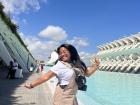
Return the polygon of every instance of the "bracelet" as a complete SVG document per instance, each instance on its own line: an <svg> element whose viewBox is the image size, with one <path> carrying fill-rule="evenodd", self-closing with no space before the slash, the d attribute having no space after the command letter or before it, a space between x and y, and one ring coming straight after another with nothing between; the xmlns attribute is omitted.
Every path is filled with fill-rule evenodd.
<svg viewBox="0 0 140 105"><path fill-rule="evenodd" d="M35 88L31 85L33 84L30 84L30 88Z"/></svg>

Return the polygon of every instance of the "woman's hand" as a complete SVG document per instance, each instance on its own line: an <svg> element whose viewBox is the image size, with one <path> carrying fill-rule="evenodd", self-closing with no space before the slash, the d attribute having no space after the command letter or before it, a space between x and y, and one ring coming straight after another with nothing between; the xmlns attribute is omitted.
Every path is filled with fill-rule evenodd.
<svg viewBox="0 0 140 105"><path fill-rule="evenodd" d="M88 68L85 72L85 75L88 77L91 75L98 69L100 62L98 57L96 57L90 62L94 63L89 67Z"/></svg>
<svg viewBox="0 0 140 105"><path fill-rule="evenodd" d="M95 63L97 67L100 65L100 62L98 57L95 57Z"/></svg>
<svg viewBox="0 0 140 105"><path fill-rule="evenodd" d="M29 84L26 84L23 86L29 89L33 88L43 83L56 75L56 74L51 71L48 71L48 72L42 75L37 79L33 81Z"/></svg>
<svg viewBox="0 0 140 105"><path fill-rule="evenodd" d="M30 85L32 84L26 84L23 86L29 89L34 88Z"/></svg>
<svg viewBox="0 0 140 105"><path fill-rule="evenodd" d="M96 67L97 68L99 66L100 62L98 57L95 57L95 58L91 60L92 64L91 67Z"/></svg>

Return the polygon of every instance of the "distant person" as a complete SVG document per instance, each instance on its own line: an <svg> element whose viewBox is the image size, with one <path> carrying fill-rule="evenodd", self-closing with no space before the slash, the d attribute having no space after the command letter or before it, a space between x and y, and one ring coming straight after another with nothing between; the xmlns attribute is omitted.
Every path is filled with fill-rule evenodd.
<svg viewBox="0 0 140 105"><path fill-rule="evenodd" d="M37 73L40 73L42 70L41 65L39 65L37 69Z"/></svg>
<svg viewBox="0 0 140 105"><path fill-rule="evenodd" d="M76 96L77 91L79 86L77 82L76 83L76 79L78 76L76 70L76 69L80 71L78 72L83 72L85 76L89 77L91 75L95 72L99 65L99 61L98 58L95 58L95 62L88 70L87 68L83 62L81 60L77 51L75 47L69 44L62 44L57 48L57 52L59 55L59 59L57 63L46 73L40 77L36 80L32 82L29 84L25 84L25 87L29 89L33 88L43 83L51 78L55 76L57 77L59 82L58 83L56 86L56 87L53 100L53 105L78 105L77 99Z"/></svg>
<svg viewBox="0 0 140 105"><path fill-rule="evenodd" d="M9 79L13 79L14 78L13 75L13 69L12 71L13 65L13 61L10 61L10 63L8 67L8 73L6 78Z"/></svg>
<svg viewBox="0 0 140 105"><path fill-rule="evenodd" d="M32 62L29 70L31 73L34 69L34 66Z"/></svg>
<svg viewBox="0 0 140 105"><path fill-rule="evenodd" d="M15 77L15 74L18 69L18 65L19 66L15 58L14 60L12 70L13 70L12 77L16 78Z"/></svg>
<svg viewBox="0 0 140 105"><path fill-rule="evenodd" d="M22 69L20 65L18 65L18 68L15 73L15 78L23 78Z"/></svg>
<svg viewBox="0 0 140 105"><path fill-rule="evenodd" d="M41 65L41 73L43 71L44 67L45 66Z"/></svg>

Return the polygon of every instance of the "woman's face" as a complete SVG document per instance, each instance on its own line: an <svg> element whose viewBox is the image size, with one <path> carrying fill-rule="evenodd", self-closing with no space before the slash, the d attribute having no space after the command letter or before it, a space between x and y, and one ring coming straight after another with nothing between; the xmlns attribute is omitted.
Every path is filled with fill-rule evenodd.
<svg viewBox="0 0 140 105"><path fill-rule="evenodd" d="M65 62L69 62L70 60L70 53L65 47L61 47L59 51L59 55L61 60Z"/></svg>

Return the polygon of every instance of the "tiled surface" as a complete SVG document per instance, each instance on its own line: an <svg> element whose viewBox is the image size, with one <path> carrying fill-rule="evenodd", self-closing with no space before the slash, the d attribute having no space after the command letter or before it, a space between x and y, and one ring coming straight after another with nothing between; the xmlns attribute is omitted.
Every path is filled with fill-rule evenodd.
<svg viewBox="0 0 140 105"><path fill-rule="evenodd" d="M27 73L29 74L23 74L24 76L24 78L20 79L15 79L11 80L4 78L6 76L1 76L0 81L0 105L52 105L52 94L48 86L47 87L47 83L42 84L39 86L32 89L26 89L23 85L23 84L31 82L33 80L34 80L40 76L40 74L34 73L36 74L31 74ZM3 74L0 71L1 75Z"/></svg>

